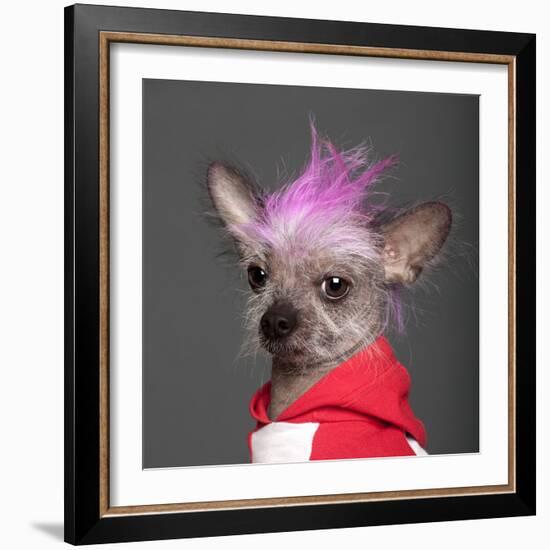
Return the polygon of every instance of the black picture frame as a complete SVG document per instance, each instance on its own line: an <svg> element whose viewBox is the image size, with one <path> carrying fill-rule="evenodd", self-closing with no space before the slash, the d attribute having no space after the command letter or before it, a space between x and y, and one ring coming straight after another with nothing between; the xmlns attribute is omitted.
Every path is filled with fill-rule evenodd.
<svg viewBox="0 0 550 550"><path fill-rule="evenodd" d="M76 5L65 8L65 541L74 544L85 544L331 528L531 515L535 514L535 137L535 84L536 36L529 34L328 21L86 5ZM511 297L515 315L515 406L513 411L515 431L515 490L507 493L316 504L140 514L102 514L100 502L100 293L100 82L100 35L102 31L290 42L300 44L323 44L421 51L511 55L515 69L515 228L515 295Z"/></svg>

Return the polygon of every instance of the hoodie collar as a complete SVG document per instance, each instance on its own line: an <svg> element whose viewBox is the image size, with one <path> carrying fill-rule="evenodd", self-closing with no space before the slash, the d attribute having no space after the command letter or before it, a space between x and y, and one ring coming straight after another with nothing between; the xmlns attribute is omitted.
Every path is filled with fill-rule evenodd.
<svg viewBox="0 0 550 550"><path fill-rule="evenodd" d="M395 425L414 435L421 445L425 444L425 433L423 425L413 414L408 403L408 395L410 387L410 378L406 370L397 360L390 345L385 337L380 336L376 341L330 371L279 414L275 421L280 422L334 422L359 420L376 421ZM271 382L267 382L254 395L250 403L250 413L260 426L271 423L268 414L271 393Z"/></svg>

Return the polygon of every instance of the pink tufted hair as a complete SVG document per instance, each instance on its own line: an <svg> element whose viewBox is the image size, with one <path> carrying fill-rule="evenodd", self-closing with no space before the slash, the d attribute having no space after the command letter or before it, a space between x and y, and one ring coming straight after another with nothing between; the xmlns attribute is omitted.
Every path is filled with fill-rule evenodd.
<svg viewBox="0 0 550 550"><path fill-rule="evenodd" d="M263 207L255 221L231 229L272 249L299 250L301 254L305 248L330 249L366 260L373 259L377 252L373 240L376 236L367 229L381 209L367 200L373 195L373 186L388 168L396 164L397 158L393 156L372 163L368 157L368 148L361 146L340 152L328 139L320 138L312 120L310 159L297 179L286 184L280 190L263 197Z"/></svg>

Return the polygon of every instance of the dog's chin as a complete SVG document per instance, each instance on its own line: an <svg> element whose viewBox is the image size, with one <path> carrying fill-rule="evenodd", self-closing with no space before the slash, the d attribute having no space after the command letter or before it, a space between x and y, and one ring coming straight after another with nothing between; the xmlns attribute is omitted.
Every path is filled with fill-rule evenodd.
<svg viewBox="0 0 550 550"><path fill-rule="evenodd" d="M307 369L311 368L319 363L320 358L307 352L302 348L292 342L280 341L270 341L264 338L260 338L261 347L274 357L273 358L278 360L280 364L285 364L292 367L292 369Z"/></svg>
<svg viewBox="0 0 550 550"><path fill-rule="evenodd" d="M262 336L260 338L260 344L267 352L274 356L287 360L302 358L304 355L303 351L290 340L270 340Z"/></svg>
<svg viewBox="0 0 550 550"><path fill-rule="evenodd" d="M259 341L262 348L271 355L285 363L291 364L297 367L303 368L316 366L320 367L329 365L333 366L346 358L340 358L329 352L325 355L322 353L314 353L305 350L290 338L282 340L269 340L260 333ZM324 352L324 347L320 349Z"/></svg>

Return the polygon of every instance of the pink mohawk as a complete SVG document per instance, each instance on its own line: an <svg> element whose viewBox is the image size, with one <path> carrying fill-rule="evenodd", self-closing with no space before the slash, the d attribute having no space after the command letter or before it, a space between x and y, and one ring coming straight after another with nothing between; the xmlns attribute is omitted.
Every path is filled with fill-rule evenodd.
<svg viewBox="0 0 550 550"><path fill-rule="evenodd" d="M373 185L388 168L396 164L395 155L373 163L368 160L368 149L362 146L341 152L327 139L320 139L312 121L311 126L311 149L309 161L298 178L273 194L264 197L264 207L258 220L239 229L275 249L298 243L308 246L320 246L344 250L366 258L372 258L374 253L371 239L366 238L365 230L379 210L373 205L364 204L371 194Z"/></svg>
<svg viewBox="0 0 550 550"><path fill-rule="evenodd" d="M335 210L360 211L372 185L385 170L396 163L396 158L392 156L373 164L368 164L367 151L364 147L357 147L347 151L339 152L329 140L319 140L315 126L311 122L311 145L310 160L302 173L294 182L268 197L265 208L266 217L282 214L301 217L320 212L325 214Z"/></svg>

